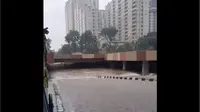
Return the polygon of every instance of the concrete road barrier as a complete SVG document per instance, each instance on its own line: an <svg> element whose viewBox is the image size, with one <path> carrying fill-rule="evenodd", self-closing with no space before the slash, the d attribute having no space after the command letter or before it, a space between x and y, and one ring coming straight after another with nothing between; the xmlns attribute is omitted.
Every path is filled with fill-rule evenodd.
<svg viewBox="0 0 200 112"><path fill-rule="evenodd" d="M141 78L141 81L145 81L145 78Z"/></svg>
<svg viewBox="0 0 200 112"><path fill-rule="evenodd" d="M128 80L137 80L144 81L148 81L152 82L153 81L157 81L157 79L155 77L143 76L129 77L131 76L126 77L122 77L121 75L121 77L113 76L96 76L99 78L104 78L115 79Z"/></svg>

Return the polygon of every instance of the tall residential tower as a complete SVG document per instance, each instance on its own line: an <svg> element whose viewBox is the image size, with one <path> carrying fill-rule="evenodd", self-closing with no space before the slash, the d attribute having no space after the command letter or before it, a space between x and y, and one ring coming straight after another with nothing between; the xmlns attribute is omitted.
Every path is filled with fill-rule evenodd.
<svg viewBox="0 0 200 112"><path fill-rule="evenodd" d="M81 34L85 32L87 30L91 30L94 35L97 35L98 33L98 17L99 1L97 0L68 0L66 3L65 8L65 12L66 30L66 34L69 33L70 30L76 30Z"/></svg>
<svg viewBox="0 0 200 112"><path fill-rule="evenodd" d="M117 28L118 29L118 33L116 37L119 41L132 41L136 40L141 37L145 35L149 32L149 16L150 0L112 0L112 1L107 4L109 5L106 5L106 20L107 27L113 26Z"/></svg>
<svg viewBox="0 0 200 112"><path fill-rule="evenodd" d="M157 0L151 0L150 4L150 8L149 15L150 16L149 19L149 32L157 32Z"/></svg>

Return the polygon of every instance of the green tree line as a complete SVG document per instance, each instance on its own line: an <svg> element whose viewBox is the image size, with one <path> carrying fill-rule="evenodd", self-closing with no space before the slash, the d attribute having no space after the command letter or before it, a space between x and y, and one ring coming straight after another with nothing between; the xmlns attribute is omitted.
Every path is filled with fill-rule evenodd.
<svg viewBox="0 0 200 112"><path fill-rule="evenodd" d="M100 48L100 44L101 40L99 40L95 35L94 36L90 30L86 31L82 34L75 30L71 30L65 37L66 44L62 45L62 46L57 52L57 53L62 54L70 54L78 52L89 54L90 53L99 53L103 51L107 53L110 52L121 52L139 50L157 50L157 32L151 32L144 36L139 38L137 41L127 42L117 42L116 38L115 37L118 32L118 30L114 27L110 27L108 28L103 28L100 33L100 35L104 40L102 45Z"/></svg>

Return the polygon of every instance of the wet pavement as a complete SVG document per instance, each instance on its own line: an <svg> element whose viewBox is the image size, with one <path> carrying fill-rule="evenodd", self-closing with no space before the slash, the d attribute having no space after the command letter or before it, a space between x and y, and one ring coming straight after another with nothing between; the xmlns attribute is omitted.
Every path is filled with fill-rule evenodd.
<svg viewBox="0 0 200 112"><path fill-rule="evenodd" d="M133 76L138 74L131 73L118 70L100 69L83 69L81 70L67 70L55 72L52 75L53 79L53 83L57 85L61 98L65 111L66 112L156 112L157 104L157 83L155 82L144 81L134 80L121 80L105 79L97 78L96 75L126 75L128 74Z"/></svg>

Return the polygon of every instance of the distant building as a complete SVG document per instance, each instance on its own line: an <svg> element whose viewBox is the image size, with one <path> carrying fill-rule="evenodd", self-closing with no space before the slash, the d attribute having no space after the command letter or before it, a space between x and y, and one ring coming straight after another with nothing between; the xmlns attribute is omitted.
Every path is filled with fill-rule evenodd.
<svg viewBox="0 0 200 112"><path fill-rule="evenodd" d="M98 20L99 18L98 24L98 28L99 32L98 30L99 34L97 36L98 42L99 42L98 46L101 50L102 49L102 45L106 42L105 38L100 35L102 29L107 27L106 24L106 11L104 10L99 10Z"/></svg>
<svg viewBox="0 0 200 112"><path fill-rule="evenodd" d="M85 32L87 30L91 30L94 35L97 35L98 33L98 15L99 1L97 0L69 0L66 2L65 9L65 13L66 29L66 33L69 33L70 30L76 30L81 34Z"/></svg>
<svg viewBox="0 0 200 112"><path fill-rule="evenodd" d="M75 22L74 17L74 0L68 0L65 5L65 15L66 29L66 34L69 33L70 30L74 30L75 28L74 22L75 24L74 20Z"/></svg>
<svg viewBox="0 0 200 112"><path fill-rule="evenodd" d="M99 14L98 17L99 21L98 25L99 23L98 28L99 26L98 30L99 28L99 33L100 33L102 29L106 27L106 11L104 10L99 10Z"/></svg>
<svg viewBox="0 0 200 112"><path fill-rule="evenodd" d="M113 0L107 4L106 7L106 23L107 27L113 26L117 28L118 30L118 34L117 32L116 39L118 39L120 41L129 41L136 40L141 37L145 35L149 32L149 14L150 0Z"/></svg>
<svg viewBox="0 0 200 112"><path fill-rule="evenodd" d="M150 5L149 18L149 32L157 32L157 0L151 0Z"/></svg>

